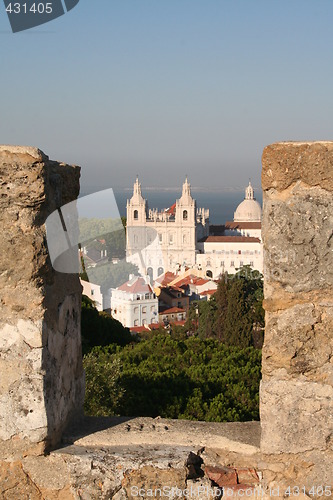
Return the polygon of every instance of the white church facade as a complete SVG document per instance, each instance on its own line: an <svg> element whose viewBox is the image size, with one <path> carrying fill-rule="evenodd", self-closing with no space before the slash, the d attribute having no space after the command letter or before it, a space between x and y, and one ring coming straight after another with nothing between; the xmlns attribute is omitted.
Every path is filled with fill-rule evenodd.
<svg viewBox="0 0 333 500"><path fill-rule="evenodd" d="M220 226L209 226L209 209L197 208L196 203L191 194L191 188L187 178L184 183L181 196L171 207L161 211L148 208L147 200L142 196L141 185L136 178L131 199L127 201L126 260L137 265L141 274L150 276L151 282L165 272L170 271L174 272L182 268L194 268L201 270L203 274L216 279L226 272L235 273L238 268L244 265L249 265L262 273L261 209L260 205L255 199L251 184L245 189L245 199L236 209L233 221Z"/></svg>
<svg viewBox="0 0 333 500"><path fill-rule="evenodd" d="M136 179L132 198L127 201L126 252L126 259L139 266L140 274L147 274L154 280L160 275L169 270L174 270L181 266L194 267L196 263L197 242L209 234L209 211L202 208L197 209L196 202L191 195L190 185L186 179L183 185L181 197L170 208L160 211L156 209L149 209L147 201L142 197L140 182Z"/></svg>

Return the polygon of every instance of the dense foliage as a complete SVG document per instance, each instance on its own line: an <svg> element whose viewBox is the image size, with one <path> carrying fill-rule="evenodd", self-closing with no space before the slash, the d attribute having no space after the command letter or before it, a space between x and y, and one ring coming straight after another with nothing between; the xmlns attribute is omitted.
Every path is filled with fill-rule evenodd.
<svg viewBox="0 0 333 500"><path fill-rule="evenodd" d="M262 306L263 294L263 285L262 276L256 271L251 270L250 266L244 266L234 275L227 275L219 280L217 291L210 301L200 301L192 303L187 323L187 328L202 338L215 338L230 346L247 347L253 345L261 347L263 339L264 313Z"/></svg>
<svg viewBox="0 0 333 500"><path fill-rule="evenodd" d="M110 344L116 344L123 346L132 341L132 337L128 329L123 327L121 323L106 313L99 313L95 307L93 301L87 297L83 295L82 299L81 318L81 326L82 348L83 354L89 353L94 346L106 346Z"/></svg>
<svg viewBox="0 0 333 500"><path fill-rule="evenodd" d="M135 338L117 321L104 314L94 310L92 303L85 300L82 311L83 351L89 354L84 357L84 365L86 370L87 390L85 406L87 413L93 415L110 415L116 413L129 416L157 416L212 421L241 421L258 419L261 351L254 347L262 341L256 333L263 337L264 316L262 306L263 289L261 276L252 272L250 268L244 267L235 275L219 280L217 294L209 301L193 302L185 327L170 326L167 331L161 326L158 330L143 334Z"/></svg>
<svg viewBox="0 0 333 500"><path fill-rule="evenodd" d="M85 402L84 407L86 414L97 416L107 416L116 413L121 399L124 393L124 390L119 383L119 379L121 371L119 359L110 357L108 352L104 352L102 347L97 347L84 356L84 366L86 373Z"/></svg>
<svg viewBox="0 0 333 500"><path fill-rule="evenodd" d="M93 352L95 365L88 365L85 358L86 375L88 382L94 378L96 384L96 373L103 372L103 367L119 361L122 369L118 376L118 384L125 392L119 401L117 408L118 413L130 416L157 416L212 421L241 421L258 419L258 391L260 376L260 352L252 347L244 349L228 347L213 339L203 340L197 337L173 336L167 333L159 333L153 332L151 338L120 348L113 345ZM105 409L105 394L101 391L100 406ZM99 409L97 390L94 396L94 406ZM115 411L113 406L109 412Z"/></svg>

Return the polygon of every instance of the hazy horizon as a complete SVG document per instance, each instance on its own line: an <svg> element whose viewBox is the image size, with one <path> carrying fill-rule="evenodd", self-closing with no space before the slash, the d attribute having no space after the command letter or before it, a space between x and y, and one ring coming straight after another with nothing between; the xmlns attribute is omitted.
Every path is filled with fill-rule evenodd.
<svg viewBox="0 0 333 500"><path fill-rule="evenodd" d="M192 194L200 192L207 193L211 192L216 193L220 192L223 193L236 193L245 192L245 189L248 184L243 186L237 185L239 186L191 186ZM117 185L113 186L111 185L106 187L106 185L82 184L80 191L81 196L84 194L91 193L103 190L110 188L117 190L122 190L125 192L133 193L133 185L129 186L121 186ZM179 192L181 195L182 188L182 184L177 186L141 185L142 191L144 196L145 191L150 192ZM252 186L256 192L261 192L261 186L257 185L256 187L251 181Z"/></svg>

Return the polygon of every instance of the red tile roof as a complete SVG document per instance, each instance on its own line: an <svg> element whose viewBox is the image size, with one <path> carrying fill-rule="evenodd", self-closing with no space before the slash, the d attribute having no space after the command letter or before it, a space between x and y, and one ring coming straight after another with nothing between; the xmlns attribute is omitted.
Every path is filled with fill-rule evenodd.
<svg viewBox="0 0 333 500"><path fill-rule="evenodd" d="M173 273L169 271L160 276L155 281L161 285L162 286L166 286L176 278L176 274ZM162 281L160 281L160 278L162 278Z"/></svg>
<svg viewBox="0 0 333 500"><path fill-rule="evenodd" d="M217 242L232 243L260 243L260 239L255 237L239 236L209 236L200 240L202 242L214 242L219 243Z"/></svg>
<svg viewBox="0 0 333 500"><path fill-rule="evenodd" d="M131 332L135 332L140 333L140 332L149 331L149 329L146 325L144 326L137 326L131 327L129 328Z"/></svg>
<svg viewBox="0 0 333 500"><path fill-rule="evenodd" d="M166 314L181 313L186 312L185 309L180 308L176 307L172 307L172 308L164 310L161 311L160 314Z"/></svg>
<svg viewBox="0 0 333 500"><path fill-rule="evenodd" d="M135 332L138 333L142 332L146 332L160 328L161 324L159 323L152 323L148 325L137 326L131 327L129 328L131 332Z"/></svg>
<svg viewBox="0 0 333 500"><path fill-rule="evenodd" d="M209 280L195 275L189 275L183 278L179 278L179 280L174 283L175 286L180 287L187 285L194 284L200 286L205 284L209 282Z"/></svg>
<svg viewBox="0 0 333 500"><path fill-rule="evenodd" d="M165 210L166 213L173 215L175 215L176 209L176 204L175 202L172 206Z"/></svg>
<svg viewBox="0 0 333 500"><path fill-rule="evenodd" d="M118 287L117 289L123 291L130 293L152 293L153 291L150 285L146 283L145 279L137 276L138 277L133 278L127 282Z"/></svg>
<svg viewBox="0 0 333 500"><path fill-rule="evenodd" d="M212 295L216 293L218 291L215 289L210 289L212 290L207 290L200 293L200 295Z"/></svg>

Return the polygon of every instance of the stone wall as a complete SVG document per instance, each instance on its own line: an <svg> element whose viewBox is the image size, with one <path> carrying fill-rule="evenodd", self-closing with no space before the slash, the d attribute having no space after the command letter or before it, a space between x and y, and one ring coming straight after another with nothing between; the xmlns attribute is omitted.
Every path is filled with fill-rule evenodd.
<svg viewBox="0 0 333 500"><path fill-rule="evenodd" d="M280 467L275 467L275 474L265 476L269 479L275 479L308 488L332 483L333 474L333 240L333 142L286 143L272 144L264 149L262 160L263 214L263 225L266 327L263 354L263 376L260 395L260 407L262 434L261 449L271 462L280 462Z"/></svg>
<svg viewBox="0 0 333 500"><path fill-rule="evenodd" d="M300 499L329 497L333 476L333 245L333 142L314 143L278 143L264 149L262 181L264 193L263 222L266 326L260 401L261 423L261 444L259 449L260 423L193 423L160 419L94 419L77 424L75 417L80 414L84 393L80 338L80 311L81 289L77 275L64 274L53 271L47 250L45 220L57 208L77 198L79 189L79 168L50 161L39 149L7 146L0 146L0 219L2 231L0 263L0 497L6 500L37 499L134 499L133 487L151 488L169 486L182 489L192 487L198 492L192 498L215 498L210 494L202 493L206 487L227 487L231 498L244 497L244 489L248 489L252 498L286 498L289 486L291 495ZM76 432L63 435L65 446L44 456L45 448L56 444L71 418ZM169 498L185 498L176 492Z"/></svg>
<svg viewBox="0 0 333 500"><path fill-rule="evenodd" d="M69 420L79 413L83 403L84 384L81 354L80 321L81 288L77 275L62 274L53 270L47 251L45 221L48 215L62 205L76 199L79 192L80 168L52 161L38 149L28 147L0 146L0 222L2 234L0 246L0 410L0 449L6 449L8 457L10 446L27 448L32 446L41 449L56 444Z"/></svg>

